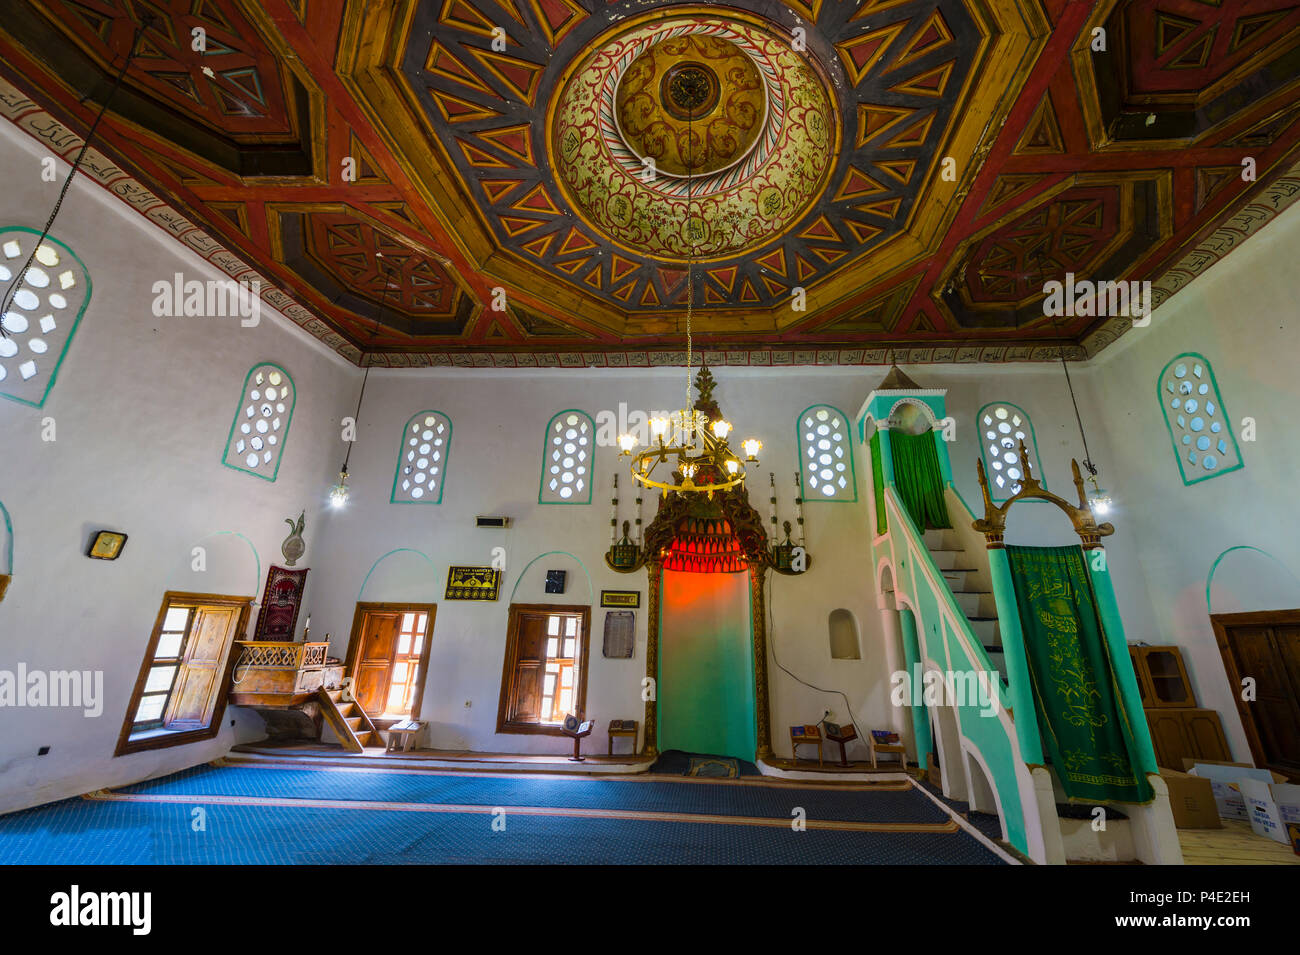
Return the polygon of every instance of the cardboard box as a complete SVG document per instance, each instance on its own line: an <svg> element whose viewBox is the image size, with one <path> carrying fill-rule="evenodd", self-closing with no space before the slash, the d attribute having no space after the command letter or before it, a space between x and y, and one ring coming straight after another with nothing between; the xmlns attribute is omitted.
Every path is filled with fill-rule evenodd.
<svg viewBox="0 0 1300 955"><path fill-rule="evenodd" d="M1292 845L1287 829L1288 825L1300 824L1300 785L1277 783L1270 784L1252 779L1242 779L1237 784L1246 804L1252 829L1256 834L1270 838L1287 845Z"/></svg>
<svg viewBox="0 0 1300 955"><path fill-rule="evenodd" d="M1220 818L1249 821L1245 798L1238 785L1243 778L1267 784L1287 781L1285 777L1267 770L1261 770L1242 764L1197 761L1188 771L1190 775L1210 780L1216 805Z"/></svg>
<svg viewBox="0 0 1300 955"><path fill-rule="evenodd" d="M1216 805L1211 780L1173 770L1161 769L1160 774L1169 789L1169 800L1176 827L1182 829L1206 829L1223 828Z"/></svg>

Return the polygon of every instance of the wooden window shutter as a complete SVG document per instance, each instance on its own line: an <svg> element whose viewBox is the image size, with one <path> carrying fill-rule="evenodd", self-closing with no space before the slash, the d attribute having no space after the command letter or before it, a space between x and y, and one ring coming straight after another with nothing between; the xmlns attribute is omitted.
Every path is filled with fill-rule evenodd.
<svg viewBox="0 0 1300 955"><path fill-rule="evenodd" d="M547 635L546 630L547 619L546 615L525 613L519 615L512 697L508 720L522 722L534 722L539 721L545 668Z"/></svg>
<svg viewBox="0 0 1300 955"><path fill-rule="evenodd" d="M224 688L220 684L224 671L223 667L241 615L238 607L196 607L180 671L177 675L170 705L164 719L165 728L174 730L201 729L210 726L214 710Z"/></svg>
<svg viewBox="0 0 1300 955"><path fill-rule="evenodd" d="M402 616L401 612L368 612L364 621L361 645L357 657L352 694L366 714L374 716L385 711L390 684L391 671L397 648Z"/></svg>

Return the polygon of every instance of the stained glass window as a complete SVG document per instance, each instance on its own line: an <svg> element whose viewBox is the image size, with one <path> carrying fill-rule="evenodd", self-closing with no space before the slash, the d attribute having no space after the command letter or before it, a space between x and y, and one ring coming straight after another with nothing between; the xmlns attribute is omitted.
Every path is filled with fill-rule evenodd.
<svg viewBox="0 0 1300 955"><path fill-rule="evenodd" d="M265 363L253 367L248 374L228 440L223 460L228 467L250 473L269 481L276 479L296 397L296 389L290 376L279 365Z"/></svg>
<svg viewBox="0 0 1300 955"><path fill-rule="evenodd" d="M802 484L802 496L805 501L857 501L856 484L852 450L846 418L838 409L828 405L814 405L800 414L797 424Z"/></svg>
<svg viewBox="0 0 1300 955"><path fill-rule="evenodd" d="M1210 364L1204 357L1195 353L1185 353L1175 357L1162 370L1157 386L1161 406L1184 484L1196 483L1243 467L1243 461Z"/></svg>
<svg viewBox="0 0 1300 955"><path fill-rule="evenodd" d="M570 409L554 416L548 423L539 497L540 503L587 504L591 501L591 473L594 424L590 416L579 410Z"/></svg>
<svg viewBox="0 0 1300 955"><path fill-rule="evenodd" d="M451 435L451 422L445 415L432 409L416 413L404 426L391 501L395 503L423 503L436 504L441 502Z"/></svg>
<svg viewBox="0 0 1300 955"><path fill-rule="evenodd" d="M1040 464L1032 423L1026 413L1017 406L1004 402L994 402L984 406L977 415L977 423L983 460L992 498L996 502L1005 501L1020 491L1023 477L1019 455L1019 443L1024 441L1030 470L1043 487L1047 487Z"/></svg>

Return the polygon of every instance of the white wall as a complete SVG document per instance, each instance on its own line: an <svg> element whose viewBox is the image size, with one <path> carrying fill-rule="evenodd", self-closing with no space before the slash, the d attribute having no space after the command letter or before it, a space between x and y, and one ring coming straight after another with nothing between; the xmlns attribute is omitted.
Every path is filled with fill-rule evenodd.
<svg viewBox="0 0 1300 955"><path fill-rule="evenodd" d="M587 710L599 723L588 747L604 752L609 718L644 718L639 686L645 674L647 574L619 575L605 567L612 473L620 473L621 520L634 517L630 475L615 446L597 448L592 505L538 505L545 427L553 413L580 407L596 419L602 410L651 410L681 405L685 370L591 371L372 371L351 463L353 495L346 509L325 515L317 545L319 586L311 606L314 636L331 632L333 652L343 657L362 581L376 560L401 547L423 554L399 553L378 564L365 587L364 601L408 600L438 603L422 716L431 722L430 746L506 752L564 752L569 744L560 738L495 733L509 602L592 604L592 631ZM858 503L810 503L804 508L812 570L801 578L776 577L771 585L772 625L769 641L783 666L812 685L843 690L864 725L889 725L888 673L868 563L867 513L871 478L858 460ZM761 465L753 472L751 502L766 521L769 472L777 475L780 518L793 520L796 415L815 402L836 405L850 416L882 373L882 369L765 370L719 368L716 397L741 436L756 434L765 442ZM439 505L389 504L402 426L414 412L434 408L451 417L453 432L444 495ZM845 718L840 697L807 689L772 666L773 736L777 752L789 752L788 724L818 721L826 708ZM605 660L599 648L605 614L598 605L600 589L640 590L636 654L631 660ZM489 565L496 546L504 547L508 558L500 600L494 603L443 601L448 565ZM830 660L828 615L840 606L854 613L861 633L862 660ZM560 597L543 594L545 570L568 569L568 591ZM513 519L509 530L478 530L475 515L505 515ZM645 496L644 521L651 521L658 499Z"/></svg>
<svg viewBox="0 0 1300 955"><path fill-rule="evenodd" d="M1220 712L1236 761L1252 761L1209 620L1205 585L1215 560L1229 547L1247 545L1263 549L1276 561L1249 550L1228 554L1214 578L1213 613L1300 608L1300 538L1297 534L1295 479L1300 467L1295 410L1300 393L1300 331L1296 319L1300 288L1295 251L1300 245L1300 206L1294 206L1155 311L1149 327L1130 331L1091 362L1092 401L1118 455L1107 479L1118 495L1116 525L1133 538L1149 595L1150 618L1147 627L1128 627L1129 642L1170 643L1181 646L1200 705ZM1185 351L1199 352L1210 362L1239 443L1244 468L1184 487L1156 397L1158 375L1168 360ZM1242 441L1242 421L1255 419L1257 440Z"/></svg>
<svg viewBox="0 0 1300 955"><path fill-rule="evenodd" d="M259 326L245 329L235 318L154 318L151 285L180 271L188 279L227 278L84 177L71 190L52 232L85 262L94 284L93 296L43 409L0 399L0 497L14 520L14 577L0 609L0 670L101 670L104 690L102 715L89 719L78 709L0 707L0 812L175 770L220 756L237 740L262 736L261 719L231 708L218 735L210 741L114 758L112 754L165 590L254 596L271 562L283 563L278 547L289 528L281 521L306 509L309 549L302 564L313 564L317 516L334 468L337 425L360 374L286 320L264 309ZM221 458L245 376L252 365L266 359L280 363L293 377L299 395L278 478L274 484L222 466ZM0 194L0 224L42 228L68 168L61 165L60 183L41 182L42 149L8 123L0 123L0 165L10 186ZM129 534L122 556L113 563L84 557L91 534L102 528ZM191 571L193 547L207 548L207 572ZM260 556L260 575L248 544L223 530L247 536ZM55 441L42 440L45 419L54 419ZM309 576L308 597L317 583Z"/></svg>

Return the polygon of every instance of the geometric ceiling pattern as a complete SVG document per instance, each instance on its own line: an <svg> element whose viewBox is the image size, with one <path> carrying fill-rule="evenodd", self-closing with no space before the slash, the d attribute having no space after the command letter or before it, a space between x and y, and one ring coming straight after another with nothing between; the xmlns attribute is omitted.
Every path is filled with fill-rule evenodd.
<svg viewBox="0 0 1300 955"><path fill-rule="evenodd" d="M1058 280L1153 281L1157 305L1290 201L1300 146L1300 0L861 0L738 0L722 5L623 0L345 0L30 0L0 20L0 112L65 155L87 129L143 20L137 53L98 131L85 171L229 274L257 274L268 301L353 361L377 364L668 364L680 361L686 301L695 303L695 341L717 363L864 361L893 352L915 361L1037 360L1094 353L1132 325L1103 315L1044 316L1044 283Z"/></svg>

